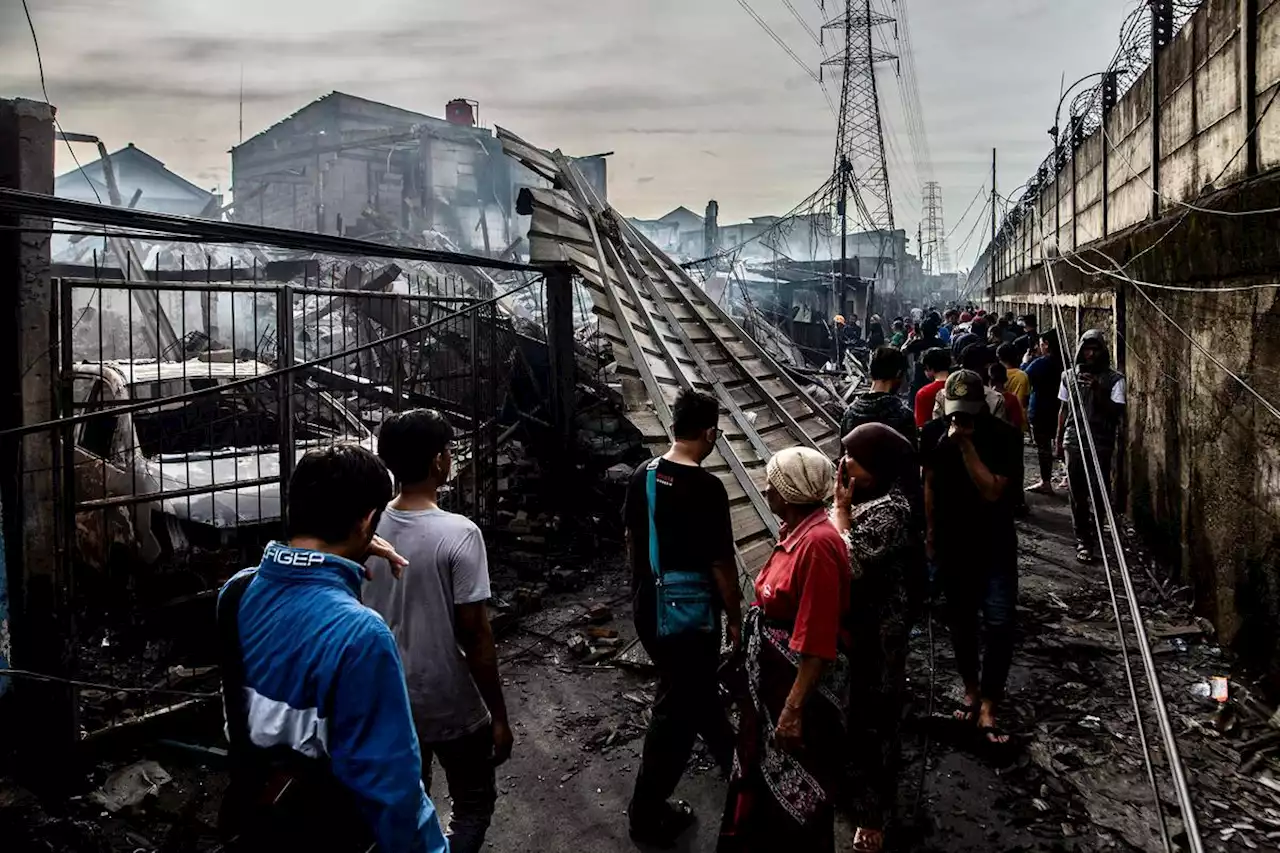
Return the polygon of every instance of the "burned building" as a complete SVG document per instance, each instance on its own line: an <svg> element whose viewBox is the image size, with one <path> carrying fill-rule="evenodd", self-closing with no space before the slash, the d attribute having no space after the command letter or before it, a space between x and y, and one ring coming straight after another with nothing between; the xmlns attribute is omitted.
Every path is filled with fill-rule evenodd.
<svg viewBox="0 0 1280 853"><path fill-rule="evenodd" d="M459 98L448 103L442 119L335 91L319 99L231 150L237 222L375 238L389 242L420 241L424 232L435 232L464 250L500 253L523 235L514 204L521 186L542 185L541 179L503 155L491 131L479 125L479 104ZM605 155L584 159L584 172L603 196L607 179Z"/></svg>
<svg viewBox="0 0 1280 853"><path fill-rule="evenodd" d="M219 210L222 204L222 196L205 190L166 168L164 163L129 142L126 147L99 159L77 167L55 178L55 196L80 201L101 203L110 199L111 191L106 169L114 170L113 179L122 198L130 207L141 210L189 216L209 215Z"/></svg>

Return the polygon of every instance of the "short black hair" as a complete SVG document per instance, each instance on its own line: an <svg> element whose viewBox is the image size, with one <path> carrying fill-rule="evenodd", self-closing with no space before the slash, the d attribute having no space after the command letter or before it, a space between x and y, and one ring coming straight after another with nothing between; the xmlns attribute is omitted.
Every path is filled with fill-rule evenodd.
<svg viewBox="0 0 1280 853"><path fill-rule="evenodd" d="M985 377L987 373L987 367L992 361L992 351L983 343L975 342L966 346L961 353L961 364L963 369L974 371Z"/></svg>
<svg viewBox="0 0 1280 853"><path fill-rule="evenodd" d="M987 369L989 378L993 387L1003 387L1008 379L1007 369L1001 363L991 363Z"/></svg>
<svg viewBox="0 0 1280 853"><path fill-rule="evenodd" d="M690 389L680 391L674 403L672 411L673 421L672 430L676 439L685 440L697 439L706 431L717 427L719 416L719 403L713 396Z"/></svg>
<svg viewBox="0 0 1280 853"><path fill-rule="evenodd" d="M289 483L286 529L287 537L313 537L327 543L345 542L357 524L373 513L375 524L393 495L391 480L385 465L372 451L360 445L339 443L325 448L309 451L298 461Z"/></svg>
<svg viewBox="0 0 1280 853"><path fill-rule="evenodd" d="M924 369L931 372L950 370L952 365L952 358L951 353L948 349L942 348L930 348L924 355L922 360Z"/></svg>
<svg viewBox="0 0 1280 853"><path fill-rule="evenodd" d="M897 378L905 372L907 367L907 359L905 354L899 349L889 346L881 346L876 349L870 361L869 372L872 380L892 380Z"/></svg>
<svg viewBox="0 0 1280 853"><path fill-rule="evenodd" d="M996 351L996 356L999 362L1003 364L1018 362L1018 357L1016 348L1011 343L1004 343L999 346Z"/></svg>
<svg viewBox="0 0 1280 853"><path fill-rule="evenodd" d="M436 410L417 408L407 411L393 414L384 421L379 431L377 453L400 483L420 483L430 477L433 461L447 449L454 436L452 426L444 415Z"/></svg>
<svg viewBox="0 0 1280 853"><path fill-rule="evenodd" d="M1038 320L1036 316L1032 314L1029 314L1022 317L1021 320L1024 327L1032 328L1033 329L1038 327Z"/></svg>

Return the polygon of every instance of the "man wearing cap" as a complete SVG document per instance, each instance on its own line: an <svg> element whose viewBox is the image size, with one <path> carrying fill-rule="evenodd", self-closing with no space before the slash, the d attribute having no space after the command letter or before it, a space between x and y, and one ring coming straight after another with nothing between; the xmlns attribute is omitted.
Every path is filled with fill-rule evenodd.
<svg viewBox="0 0 1280 853"><path fill-rule="evenodd" d="M1017 543L1015 523L1015 495L1022 485L1022 445L1020 431L990 413L981 376L968 369L951 373L946 382L943 417L927 424L921 433L921 459L925 473L926 549L936 564L951 614L951 633L957 666L965 685L965 701L955 716L965 722L974 722L987 743L1006 744L1010 737L996 725L996 707L1002 699L1012 657L1017 593ZM985 657L979 657L979 625L985 630ZM981 549L972 547L975 538L985 544Z"/></svg>

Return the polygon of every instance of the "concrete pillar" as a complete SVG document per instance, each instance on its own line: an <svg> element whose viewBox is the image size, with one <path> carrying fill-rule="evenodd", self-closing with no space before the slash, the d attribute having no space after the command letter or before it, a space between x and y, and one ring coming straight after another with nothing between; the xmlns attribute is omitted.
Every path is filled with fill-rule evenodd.
<svg viewBox="0 0 1280 853"><path fill-rule="evenodd" d="M0 440L0 496L5 510L3 519L12 594L12 666L58 676L71 675L75 665L74 627L70 602L69 553L74 533L58 536L59 513L56 504L59 489L55 432L40 432L18 439ZM0 363L0 428L10 428L55 418L58 352L57 313L50 273L50 219L2 216L0 224L29 228L23 231L0 230L0 291L0 346L4 347ZM78 741L77 698L72 689L55 684L25 681L11 687L19 725L7 731L23 733L16 746L31 753L32 781L39 785L41 766L55 775L69 775L61 765ZM54 182L54 108L47 104L21 99L0 101L0 187L52 195Z"/></svg>

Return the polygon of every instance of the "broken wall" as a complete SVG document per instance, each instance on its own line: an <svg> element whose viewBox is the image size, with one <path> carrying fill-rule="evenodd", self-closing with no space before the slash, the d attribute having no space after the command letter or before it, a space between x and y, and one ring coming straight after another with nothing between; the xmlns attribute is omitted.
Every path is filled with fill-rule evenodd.
<svg viewBox="0 0 1280 853"><path fill-rule="evenodd" d="M314 103L233 150L233 176L239 203L234 214L240 222L326 233L343 233L395 242L398 233L418 241L423 231L439 231L464 250L500 252L519 234L513 203L519 187L537 180L503 156L489 130L456 125L385 105L335 93Z"/></svg>

